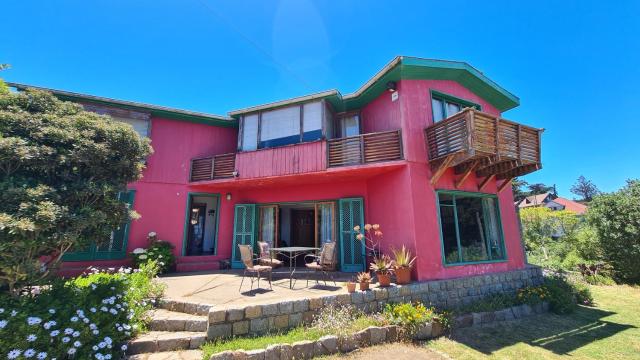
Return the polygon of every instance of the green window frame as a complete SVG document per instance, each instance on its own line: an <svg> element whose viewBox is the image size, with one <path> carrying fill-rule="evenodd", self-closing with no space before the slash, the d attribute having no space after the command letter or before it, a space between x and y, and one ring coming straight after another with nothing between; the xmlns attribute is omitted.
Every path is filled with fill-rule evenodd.
<svg viewBox="0 0 640 360"><path fill-rule="evenodd" d="M446 266L451 266L508 261L504 238L499 201L497 195L493 194L438 190L436 194L436 198L441 245L442 263ZM482 215L478 210L482 209Z"/></svg>
<svg viewBox="0 0 640 360"><path fill-rule="evenodd" d="M468 100L457 97L444 93L434 90L430 90L431 99L431 103L432 117L433 123L443 120L455 114L455 113L450 111L448 105L454 105L459 107L459 110L469 107L474 108L478 110L482 110L481 105ZM436 102L440 102L440 108L442 112L439 116L437 116L434 104Z"/></svg>
<svg viewBox="0 0 640 360"><path fill-rule="evenodd" d="M126 255L130 226L130 219L120 227L112 232L113 240L111 244L103 244L98 246L94 243L89 244L85 249L70 251L63 255L63 261L80 261L103 260L109 260L124 259ZM119 200L127 203L129 208L133 208L136 190L126 190L117 194Z"/></svg>

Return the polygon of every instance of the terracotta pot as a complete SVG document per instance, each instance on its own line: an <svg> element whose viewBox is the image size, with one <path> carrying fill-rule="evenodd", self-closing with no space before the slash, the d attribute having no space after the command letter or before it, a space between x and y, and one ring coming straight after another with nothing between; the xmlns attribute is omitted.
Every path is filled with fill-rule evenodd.
<svg viewBox="0 0 640 360"><path fill-rule="evenodd" d="M396 281L397 284L409 284L411 281L411 268L407 268L403 267L404 268L397 268L395 269Z"/></svg>
<svg viewBox="0 0 640 360"><path fill-rule="evenodd" d="M382 287L386 287L390 286L391 280L391 275L389 274L384 274L376 273L378 280L379 286Z"/></svg>
<svg viewBox="0 0 640 360"><path fill-rule="evenodd" d="M347 288L348 293L352 293L355 292L356 287L356 283L354 282L347 282L346 286Z"/></svg>
<svg viewBox="0 0 640 360"><path fill-rule="evenodd" d="M369 289L369 282L360 282L359 285L359 287L361 291L365 291Z"/></svg>

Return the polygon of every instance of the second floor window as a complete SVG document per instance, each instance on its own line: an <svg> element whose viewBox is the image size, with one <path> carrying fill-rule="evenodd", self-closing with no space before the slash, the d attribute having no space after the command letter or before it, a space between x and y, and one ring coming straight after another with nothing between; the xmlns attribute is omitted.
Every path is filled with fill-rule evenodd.
<svg viewBox="0 0 640 360"><path fill-rule="evenodd" d="M481 110L479 105L468 101L444 94L432 91L432 101L433 123L437 122L447 118L459 112L467 107L472 107Z"/></svg>
<svg viewBox="0 0 640 360"><path fill-rule="evenodd" d="M242 116L239 150L250 151L262 148L274 147L321 139L330 130L331 113L323 101L310 102Z"/></svg>

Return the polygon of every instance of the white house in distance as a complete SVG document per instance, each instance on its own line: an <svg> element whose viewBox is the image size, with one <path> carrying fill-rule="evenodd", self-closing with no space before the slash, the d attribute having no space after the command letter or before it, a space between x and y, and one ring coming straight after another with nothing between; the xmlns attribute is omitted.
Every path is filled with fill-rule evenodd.
<svg viewBox="0 0 640 360"><path fill-rule="evenodd" d="M578 202L561 197L559 197L550 192L529 196L515 203L516 206L520 209L543 206L555 211L558 210L565 210L573 212L579 215L583 215L586 211L588 207L585 205Z"/></svg>

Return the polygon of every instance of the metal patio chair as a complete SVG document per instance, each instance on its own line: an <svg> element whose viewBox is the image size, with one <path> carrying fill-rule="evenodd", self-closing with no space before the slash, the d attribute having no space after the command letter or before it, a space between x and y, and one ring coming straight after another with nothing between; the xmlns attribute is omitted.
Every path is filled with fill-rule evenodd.
<svg viewBox="0 0 640 360"><path fill-rule="evenodd" d="M254 265L254 256L253 249L251 245L242 245L238 244L239 249L240 253L241 259L245 267L242 280L240 286L239 291L241 291L244 280L247 275L250 275L251 285L251 290L253 290L253 284L256 280L258 289L260 284L259 285L260 278L262 274L266 274L269 284L271 290L272 288L271 282L272 280L272 267L263 265ZM254 273L256 279L254 280Z"/></svg>
<svg viewBox="0 0 640 360"><path fill-rule="evenodd" d="M337 267L336 244L335 242L330 242L322 245L322 247L319 254L312 254L305 256L305 266L316 274L321 271L325 285L327 285L327 277L336 285L336 283L333 277L330 273L335 271ZM308 285L310 276L307 276L307 287ZM316 275L316 283L319 283L318 278ZM311 259L311 262L307 262L307 259Z"/></svg>
<svg viewBox="0 0 640 360"><path fill-rule="evenodd" d="M263 241L258 241L258 245L260 252L258 259L258 264L260 265L269 266L274 269L282 266L283 262L274 257L270 250L270 244Z"/></svg>

